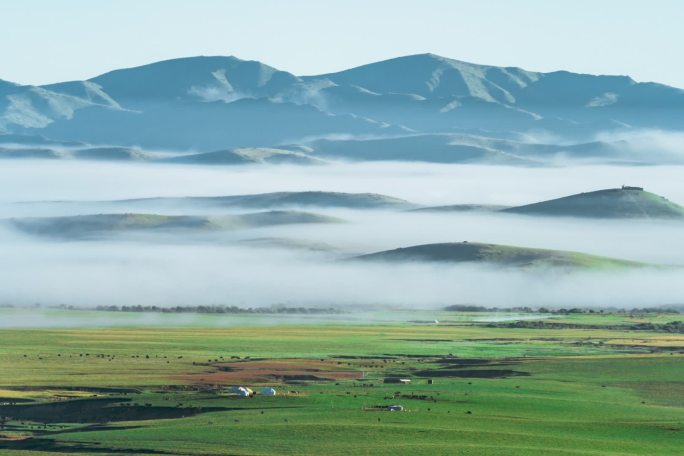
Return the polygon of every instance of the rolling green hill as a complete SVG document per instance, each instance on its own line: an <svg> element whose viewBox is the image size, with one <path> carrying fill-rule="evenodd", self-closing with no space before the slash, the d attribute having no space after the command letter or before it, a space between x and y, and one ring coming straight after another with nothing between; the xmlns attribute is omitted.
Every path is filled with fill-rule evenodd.
<svg viewBox="0 0 684 456"><path fill-rule="evenodd" d="M410 212L497 212L509 208L509 206L484 204L453 204L455 205L432 206L413 209Z"/></svg>
<svg viewBox="0 0 684 456"><path fill-rule="evenodd" d="M150 198L114 201L109 203L141 204L150 203L166 203L174 205L181 203L196 203L210 206L247 208L258 209L277 209L296 207L326 207L364 209L407 209L415 206L414 204L402 199L375 193L353 193L318 191L302 191L298 192L278 192L255 194L200 197L161 198Z"/></svg>
<svg viewBox="0 0 684 456"><path fill-rule="evenodd" d="M565 197L512 208L504 209L503 212L522 214L554 216L563 216L601 218L684 218L684 207L678 205L661 196L636 187L624 187L577 194Z"/></svg>
<svg viewBox="0 0 684 456"><path fill-rule="evenodd" d="M316 223L332 223L342 221L336 218L312 213L292 211L269 211L255 213L212 217L208 216L177 216L153 214L130 213L126 214L101 214L55 217L13 219L8 222L13 226L26 234L70 238L75 238L134 231L173 230L200 230L207 231L251 228L287 224Z"/></svg>
<svg viewBox="0 0 684 456"><path fill-rule="evenodd" d="M441 243L420 245L368 254L355 258L362 260L393 262L430 262L453 263L475 263L488 264L509 267L553 267L576 268L606 268L640 266L644 264L639 263L573 252L480 243L460 242L462 243Z"/></svg>

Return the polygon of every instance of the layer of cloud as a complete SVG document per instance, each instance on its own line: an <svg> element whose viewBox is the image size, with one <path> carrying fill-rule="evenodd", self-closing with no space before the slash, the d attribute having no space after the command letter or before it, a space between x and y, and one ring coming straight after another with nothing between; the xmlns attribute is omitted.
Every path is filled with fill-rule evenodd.
<svg viewBox="0 0 684 456"><path fill-rule="evenodd" d="M279 304L317 306L395 306L427 309L460 302L496 306L652 306L679 303L684 294L683 275L680 269L652 269L607 273L552 273L522 272L464 265L381 265L338 261L356 254L434 242L474 241L576 251L660 264L683 265L684 232L677 222L552 219L506 215L463 213L439 214L403 212L310 209L348 220L344 224L284 226L201 235L164 233L131 237L120 236L85 242L30 238L8 229L0 229L0 303L19 305L156 305L160 306L218 304L250 307ZM425 204L472 203L518 204L626 183L641 185L683 203L680 167L589 167L541 169L401 163L347 164L316 167L193 167L97 163L7 162L0 170L3 191L0 218L136 210L132 207L99 204L97 200L155 196L224 195L290 190L320 190L385 193ZM325 252L252 246L241 240L273 237L330 245L336 250ZM208 213L205 207L151 205L147 211L165 213ZM52 204L50 200L88 200L92 203Z"/></svg>

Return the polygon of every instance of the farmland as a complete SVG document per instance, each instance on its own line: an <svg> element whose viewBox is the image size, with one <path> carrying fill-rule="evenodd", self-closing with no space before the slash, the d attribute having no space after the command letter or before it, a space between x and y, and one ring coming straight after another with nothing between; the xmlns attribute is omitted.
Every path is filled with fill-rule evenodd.
<svg viewBox="0 0 684 456"><path fill-rule="evenodd" d="M260 324L250 316L238 317L232 326L210 325L211 315L191 323L136 326L128 322L97 328L80 327L8 328L0 330L0 416L4 416L0 433L0 453L10 455L99 454L173 454L177 455L362 454L563 455L670 455L678 452L684 440L684 334L631 329L638 323L663 323L682 319L680 315L657 313L638 315L619 313L545 316L544 321L559 323L558 327L496 327L501 315L483 313L433 312L438 320L409 320L396 317L366 322L335 320L310 324L273 316L269 324ZM252 387L257 394L251 398L239 398L227 391L232 384ZM382 383L387 376L411 379L411 384ZM261 386L275 386L278 396L258 395ZM538 318L542 315L510 315L504 320ZM388 405L402 405L403 412L384 411Z"/></svg>

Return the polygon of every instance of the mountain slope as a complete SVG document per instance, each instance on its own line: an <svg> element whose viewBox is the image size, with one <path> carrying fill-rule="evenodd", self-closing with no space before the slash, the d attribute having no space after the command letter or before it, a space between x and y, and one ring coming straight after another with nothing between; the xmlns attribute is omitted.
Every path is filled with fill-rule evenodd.
<svg viewBox="0 0 684 456"><path fill-rule="evenodd" d="M326 163L324 160L310 156L301 152L274 148L239 148L196 154L186 155L159 160L168 163L210 165L228 165L264 163L277 164L321 164Z"/></svg>
<svg viewBox="0 0 684 456"><path fill-rule="evenodd" d="M62 93L45 87L26 86L0 81L0 133L23 133L27 131L34 134L57 120L71 120L77 111L87 108L94 108L108 110L121 110L120 106L105 95L98 97L84 97L71 94L69 89Z"/></svg>
<svg viewBox="0 0 684 456"><path fill-rule="evenodd" d="M525 268L553 267L570 268L603 268L637 266L639 263L589 255L581 253L490 244L461 242L463 243L451 243L429 244L379 252L361 256L356 258L360 260L389 262L430 262L453 263L475 263L508 267Z"/></svg>
<svg viewBox="0 0 684 456"><path fill-rule="evenodd" d="M244 147L189 154L158 154L134 147L114 146L90 147L86 143L50 140L40 136L13 135L9 134L0 135L0 158L47 158L115 160L143 160L171 163L206 165L273 164L321 164L337 160L372 161L394 160L442 163L473 163L533 166L555 165L577 160L614 164L683 163L684 158L672 153L657 153L651 149L647 153L623 140L599 141L571 144L560 144L531 142L486 136L482 134L426 134L381 138L355 139L320 139L301 143L271 147ZM102 125L94 125L92 130L103 129ZM166 139L173 135L169 133Z"/></svg>
<svg viewBox="0 0 684 456"><path fill-rule="evenodd" d="M161 61L137 67L117 70L92 78L89 82L96 84L112 97L127 106L138 106L141 101L157 100L174 101L178 100L193 101L233 101L243 98L264 98L280 96L290 93L294 94L303 84L299 78L285 71L281 71L257 61L247 61L231 56L198 56Z"/></svg>
<svg viewBox="0 0 684 456"><path fill-rule="evenodd" d="M403 137L372 139L322 139L304 144L312 150L311 155L326 158L348 159L362 161L420 161L440 163L482 163L524 165L532 165L534 161L499 148L492 147L484 141L468 140L462 140L465 135L417 135Z"/></svg>
<svg viewBox="0 0 684 456"><path fill-rule="evenodd" d="M462 132L474 128L493 136L531 130L545 130L567 139L586 140L602 130L653 128L684 130L684 90L655 83L638 83L626 76L587 75L561 71L542 73L515 68L473 64L430 54L419 54L377 62L334 73L302 77L256 62L230 57L188 57L112 71L85 81L73 81L36 87L0 81L0 133L43 134L60 140L85 141L95 145L117 145L205 152L237 148L268 147L329 136L370 137ZM434 143L420 153L432 156L431 161L445 161L433 157L451 153Z"/></svg>
<svg viewBox="0 0 684 456"><path fill-rule="evenodd" d="M413 94L428 98L475 97L494 102L507 103L515 102L517 94L531 83L539 79L540 74L516 68L504 68L473 64L446 58L432 54L420 54L396 58L369 64L332 74L325 74L315 77L328 79L339 85L349 85L362 87L375 93L386 94L398 93Z"/></svg>
<svg viewBox="0 0 684 456"><path fill-rule="evenodd" d="M323 112L312 106L262 99L243 98L229 103L222 101L205 102L201 101L140 102L141 111L121 111L97 109L83 109L77 112L68 120L57 120L44 127L43 133L52 138L64 140L79 140L95 144L110 144L208 152L226 148L253 147L264 147L309 137L322 137L342 132L354 135L373 135L406 133L401 129L393 128L385 124L349 115L337 115Z"/></svg>
<svg viewBox="0 0 684 456"><path fill-rule="evenodd" d="M595 218L659 218L684 219L684 208L658 195L643 190L637 187L625 187L623 188L609 189L573 195L552 200L505 209L501 212L534 215L584 217Z"/></svg>
<svg viewBox="0 0 684 456"><path fill-rule="evenodd" d="M626 76L612 76L581 74L564 71L546 73L532 72L521 69L472 64L431 54L420 54L400 57L334 73L311 77L332 81L336 85L320 91L329 95L328 104L334 112L353 112L383 121L405 125L424 132L434 131L436 125L441 132L461 128L482 128L498 131L536 128L574 135L627 126L651 127L656 125L680 130L684 117L684 90L659 84L638 83Z"/></svg>

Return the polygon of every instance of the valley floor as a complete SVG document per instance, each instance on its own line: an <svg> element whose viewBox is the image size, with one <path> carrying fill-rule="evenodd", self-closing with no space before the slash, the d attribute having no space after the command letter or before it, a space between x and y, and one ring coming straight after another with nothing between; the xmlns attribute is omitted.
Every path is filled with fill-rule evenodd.
<svg viewBox="0 0 684 456"><path fill-rule="evenodd" d="M439 324L426 321L402 322L292 324L274 321L272 325L220 327L208 325L144 327L0 329L0 454L21 456L154 454L167 455L393 454L506 455L677 455L684 444L684 333L659 331L657 324L678 320L681 315L554 315L543 320L559 325L533 328L478 321L471 315L441 313ZM233 384L253 388L255 397L241 399L227 390ZM633 330L638 323L656 323L653 331ZM386 378L410 378L410 384L384 383ZM263 386L275 387L277 396L259 395ZM403 411L386 411L389 405L402 405Z"/></svg>

